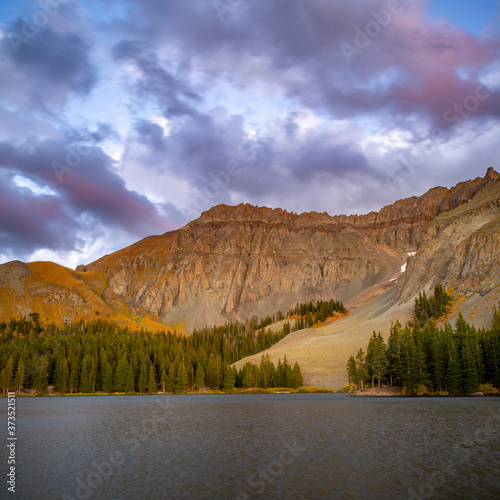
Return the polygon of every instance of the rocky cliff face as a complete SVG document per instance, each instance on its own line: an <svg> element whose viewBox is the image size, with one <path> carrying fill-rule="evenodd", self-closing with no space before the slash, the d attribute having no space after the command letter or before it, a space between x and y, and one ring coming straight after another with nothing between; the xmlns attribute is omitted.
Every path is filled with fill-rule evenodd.
<svg viewBox="0 0 500 500"><path fill-rule="evenodd" d="M398 300L406 300L423 288L441 280L448 286L457 286L461 293L486 292L498 282L499 230L499 175L491 168L485 177L461 183L451 189L437 187L421 196L401 200L376 212L360 216L330 216L326 213L290 213L283 210L241 204L235 207L220 205L209 210L183 228L158 236L153 236L73 271L51 263L37 264L8 263L0 267L0 317L24 314L37 307L51 315L59 313L67 319L76 319L68 311L80 312L80 317L100 313L108 317L133 318L142 325L147 317L172 325L184 320L188 331L195 327L288 309L298 301L335 298L345 301L372 285L400 276L400 269L410 253L417 252L409 261L407 271L398 285Z"/></svg>
<svg viewBox="0 0 500 500"><path fill-rule="evenodd" d="M500 175L491 168L478 185L474 196L470 197L467 202L450 211L442 213L432 220L415 256L409 259L407 271L399 283L398 296L400 300L406 300L423 288L429 288L438 282L443 284L448 288L455 288L457 294L469 297L476 292L484 296L500 283Z"/></svg>
<svg viewBox="0 0 500 500"><path fill-rule="evenodd" d="M361 216L330 216L325 213L305 213L300 215L282 210L241 204L235 207L220 205L209 210L183 228L160 236L151 237L79 269L86 272L94 270L104 271L109 281L109 293L120 298L134 311L147 311L169 324L184 320L188 329L228 319L244 319L254 314L264 314L289 307L299 301L336 297L345 301L365 288L396 275L409 253L417 250L423 241L428 241L431 222L438 216L463 205L496 182L492 172L484 180L480 178L462 183L451 189L435 188L422 196L401 200L376 212ZM407 290L413 290L415 283L407 283ZM402 287L401 297L409 294ZM471 240L469 244L479 245L479 241Z"/></svg>

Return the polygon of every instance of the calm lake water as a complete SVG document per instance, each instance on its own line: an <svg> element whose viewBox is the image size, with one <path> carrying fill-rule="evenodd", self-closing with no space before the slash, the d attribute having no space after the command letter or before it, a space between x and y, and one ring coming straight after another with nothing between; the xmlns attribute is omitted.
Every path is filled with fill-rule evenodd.
<svg viewBox="0 0 500 500"><path fill-rule="evenodd" d="M16 498L38 499L77 498L113 499L245 499L250 498L305 499L378 499L431 498L500 499L500 398L354 398L338 394L138 396L17 398L17 475ZM0 498L8 498L7 485L4 481ZM2 398L6 432L6 399ZM7 470L6 457L2 462L2 473Z"/></svg>

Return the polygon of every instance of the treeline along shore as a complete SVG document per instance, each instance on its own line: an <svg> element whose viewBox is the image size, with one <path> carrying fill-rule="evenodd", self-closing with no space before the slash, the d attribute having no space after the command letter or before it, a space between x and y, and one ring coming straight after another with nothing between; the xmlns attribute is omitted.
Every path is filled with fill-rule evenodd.
<svg viewBox="0 0 500 500"><path fill-rule="evenodd" d="M387 342L383 338L380 333L373 332L365 352L361 347L356 355L349 358L347 365L348 378L352 389L395 387L402 387L401 395L462 395L480 392L487 394L498 394L500 385L500 315L495 307L492 326L488 329L477 329L467 323L460 312L453 328L447 321L441 328L436 327L437 320L446 315L453 297L437 284L432 295L429 299L423 291L415 301L415 310L414 319L403 327L399 321L392 324Z"/></svg>

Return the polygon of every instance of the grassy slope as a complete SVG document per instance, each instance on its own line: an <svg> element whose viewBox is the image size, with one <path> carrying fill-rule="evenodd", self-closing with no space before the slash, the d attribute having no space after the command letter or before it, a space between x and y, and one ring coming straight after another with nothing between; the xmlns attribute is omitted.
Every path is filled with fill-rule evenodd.
<svg viewBox="0 0 500 500"><path fill-rule="evenodd" d="M286 355L289 363L299 362L304 374L304 383L312 386L323 387L337 390L342 388L347 382L346 364L349 357L357 352L361 347L365 352L370 337L374 331L379 332L387 339L391 323L398 319L403 324L412 317L414 308L414 298L404 303L399 304L394 300L397 289L393 286L380 286L381 294L371 293L369 300L351 309L351 314L343 319L321 328L310 328L291 333L281 341L265 351L275 363ZM447 318L453 325L460 310L469 324L479 327L490 327L492 319L494 305L498 307L500 296L500 286L485 296L474 295L468 299L460 296ZM263 353L259 353L239 361L235 364L238 369L248 361L258 364Z"/></svg>
<svg viewBox="0 0 500 500"><path fill-rule="evenodd" d="M325 387L336 389L343 387L347 382L347 378L345 366L349 356L354 355L361 346L364 350L373 330L380 331L383 335L388 333L391 322L399 318L403 322L408 319L413 311L413 303L409 302L401 305L396 304L390 305L396 291L394 286L374 298L351 310L351 314L344 319L323 327L306 329L291 333L276 345L265 351L275 363L286 355L289 363L299 362L304 374L304 382L312 386ZM235 364L239 368L248 361L259 364L262 353L242 359Z"/></svg>
<svg viewBox="0 0 500 500"><path fill-rule="evenodd" d="M173 329L166 326L150 314L140 316L132 314L128 307L116 296L111 300L105 301L104 292L108 286L107 278L102 271L77 272L65 267L49 262L34 262L27 265L31 272L30 276L20 279L16 287L6 283L0 284L0 319L9 319L13 317L26 316L33 311L39 312L42 321L53 322L61 326L66 321L72 321L80 319L102 319L115 321L122 326L128 326L133 329L142 327L153 330L171 331Z"/></svg>

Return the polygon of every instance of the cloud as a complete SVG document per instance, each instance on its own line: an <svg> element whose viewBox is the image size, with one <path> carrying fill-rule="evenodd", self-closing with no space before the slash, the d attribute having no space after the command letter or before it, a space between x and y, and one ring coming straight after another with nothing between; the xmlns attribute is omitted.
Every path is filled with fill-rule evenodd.
<svg viewBox="0 0 500 500"><path fill-rule="evenodd" d="M272 2L256 0L237 4L222 23L210 2L131 2L135 13L143 21L137 25L126 24L126 31L142 36L142 46L177 45L185 61L204 70L213 82L229 74L234 85L246 87L266 82L287 96L316 111L327 112L335 119L350 117L354 114L387 112L405 116L415 114L445 128L442 115L450 107L475 93L480 70L498 58L499 38L478 38L448 24L431 25L426 19L426 2L401 2L398 11L390 15L387 10L388 2L380 0L357 3L332 2L328 0L279 0ZM477 110L476 117L485 114L498 116L500 100L497 94ZM352 45L357 51L349 61L343 56L342 43ZM375 19L389 19L378 23L380 33L374 37L365 34L372 33ZM366 48L358 49L355 40L358 33L365 37ZM469 74L465 79L459 76L459 70L465 68ZM121 52L126 50L122 41ZM372 24L372 31L365 27ZM129 54L133 50L127 45Z"/></svg>
<svg viewBox="0 0 500 500"><path fill-rule="evenodd" d="M65 86L77 94L88 94L96 83L96 68L89 62L88 53L88 46L77 33L66 33L60 34L48 27L39 32L35 40L20 44L17 51L12 51L11 56L17 65L22 67L31 78L35 79L38 84L47 82L52 85Z"/></svg>
<svg viewBox="0 0 500 500"><path fill-rule="evenodd" d="M138 237L164 232L168 227L160 212L147 197L127 188L123 179L113 170L114 162L98 146L75 141L75 137L59 141L47 140L35 145L32 149L20 151L7 143L0 143L0 171L6 183L2 193L2 232L9 236L9 244L3 245L12 251L24 248L23 255L38 247L52 249L59 248L64 251L77 248L83 242L77 235L86 228L88 237L92 239L92 226L97 225L120 229ZM36 186L56 194L52 195L41 195L25 187L16 186L14 178L20 174Z"/></svg>
<svg viewBox="0 0 500 500"><path fill-rule="evenodd" d="M500 85L498 81L500 37L490 29L484 36L474 36L444 20L429 21L429 2L403 0L395 11L388 13L389 1L337 2L326 0L222 1L226 8L218 10L211 1L130 0L105 4L68 2L26 42L20 40L13 51L11 35L26 37L26 24L35 14L20 11L15 21L1 25L5 36L0 39L0 161L2 215L0 230L5 255L50 255L59 248L72 262L85 252L112 251L141 237L178 227L217 203L249 202L300 211L326 211L330 213L363 213L403 197L419 194L437 184L451 184L483 173L498 154L497 140L500 114ZM346 56L346 46L355 49Z"/></svg>
<svg viewBox="0 0 500 500"><path fill-rule="evenodd" d="M0 169L0 229L1 255L6 256L24 258L34 251L39 248L58 249L63 252L81 245L82 241L75 237L75 232L82 229L82 225L69 213L65 206L61 204L57 196L43 195L36 195L29 189L16 186L12 178L14 172Z"/></svg>

